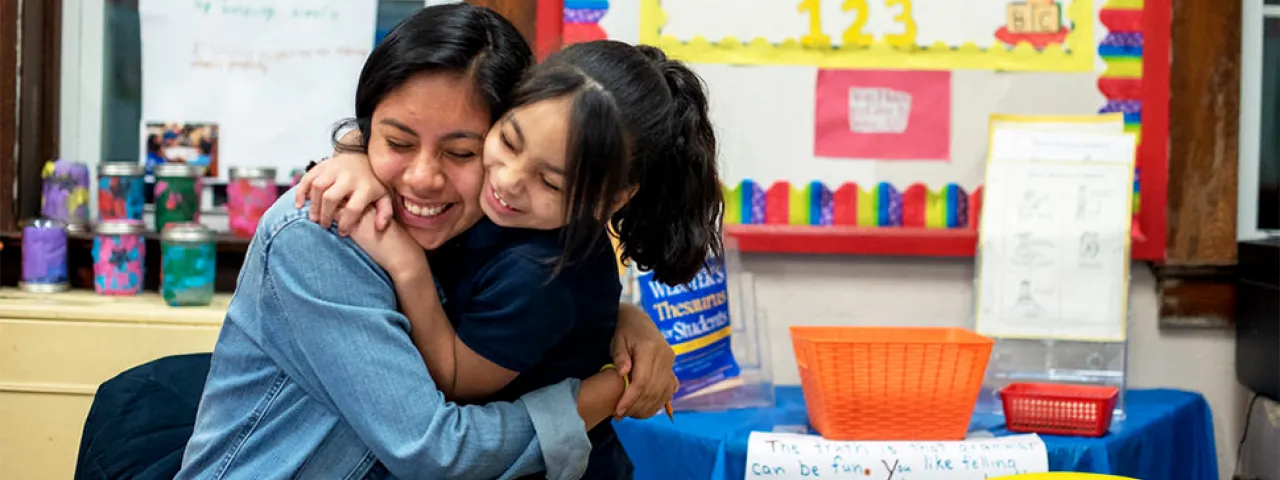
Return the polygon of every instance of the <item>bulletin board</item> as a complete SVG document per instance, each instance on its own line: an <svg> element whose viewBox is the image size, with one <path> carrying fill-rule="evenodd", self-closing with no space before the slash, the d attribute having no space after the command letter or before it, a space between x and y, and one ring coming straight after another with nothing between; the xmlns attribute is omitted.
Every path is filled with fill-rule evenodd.
<svg viewBox="0 0 1280 480"><path fill-rule="evenodd" d="M783 0L748 2L737 0L641 0L640 41L694 62L757 65L814 65L826 68L993 69L1012 71L1089 71L1093 69L1095 16L1091 0L1039 1L1011 0Z"/></svg>
<svg viewBox="0 0 1280 480"><path fill-rule="evenodd" d="M707 82L720 150L720 169L726 195L726 233L738 238L742 251L889 255L972 256L976 246L989 117L993 114L1052 115L1122 114L1126 130L1140 137L1135 186L1133 258L1158 261L1164 258L1169 78L1170 0L1044 0L936 3L925 0L867 0L869 45L844 46L842 4L859 6L863 2L831 0L816 2L822 13L821 30L833 43L805 43L809 18L786 20L793 30L758 25L749 20L764 8L776 17L802 15L805 2L766 0L643 0L639 1L563 0L564 43L605 38L653 44L689 64ZM1060 43L1038 47L1028 40L1011 47L998 37L1001 24L1007 24L1016 6L1058 4L1067 33ZM934 28L928 9L964 6L967 12L987 3L973 32L968 41ZM864 109L877 115L863 126L866 138L822 127L832 106ZM913 43L896 46L894 19L905 3L914 16L917 34ZM970 18L957 11L953 18Z"/></svg>

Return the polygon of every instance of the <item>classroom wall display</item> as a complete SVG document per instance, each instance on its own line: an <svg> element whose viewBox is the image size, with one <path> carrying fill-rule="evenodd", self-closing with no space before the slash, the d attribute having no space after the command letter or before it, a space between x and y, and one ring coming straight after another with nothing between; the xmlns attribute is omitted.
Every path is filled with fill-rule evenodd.
<svg viewBox="0 0 1280 480"><path fill-rule="evenodd" d="M814 65L829 68L984 69L1011 71L1091 71L1094 59L1094 8L1090 0L641 0L640 41L661 47L674 57L696 62L756 65Z"/></svg>
<svg viewBox="0 0 1280 480"><path fill-rule="evenodd" d="M601 20L609 13L609 0L563 0L563 44L567 45L591 41L608 39L608 35L600 24Z"/></svg>
<svg viewBox="0 0 1280 480"><path fill-rule="evenodd" d="M951 75L949 71L874 70L819 70L817 75L815 101L815 155L821 157L876 159L880 160L903 159L948 160L950 143Z"/></svg>
<svg viewBox="0 0 1280 480"><path fill-rule="evenodd" d="M352 103L359 74L375 35L376 0L354 0L339 2L320 0L191 1L141 0L138 4L141 26L143 95L141 133L146 136L146 123L217 124L219 171L234 166L268 166L287 173L294 166L331 154L330 137L333 124L352 115Z"/></svg>
<svg viewBox="0 0 1280 480"><path fill-rule="evenodd" d="M1133 258L1158 261L1164 256L1169 78L1170 0L1093 0L1091 4L1090 67L1077 71L1012 71L965 68L950 69L949 146L945 161L922 158L874 158L881 155L822 156L818 154L818 77L831 67L819 63L787 62L727 63L723 58L689 57L683 48L698 41L659 45L688 63L706 81L719 148L721 178L728 196L726 232L740 241L742 251L862 254L969 256L976 250L976 224L943 220L956 217L960 197L972 216L980 205L990 117L994 114L1033 116L1076 116L1112 113L1123 117L1123 131L1138 135L1140 143L1134 184L1135 204ZM667 7L682 0L648 0L636 2L613 2L600 23L610 38L631 42L644 41L655 18L674 21ZM743 10L726 10L726 14L703 18L704 32L731 25ZM842 70L873 72L891 69L938 70L904 62L891 68L872 65L838 66ZM731 42L713 46L740 54L750 46ZM909 212L925 212L924 228L915 228ZM869 0L873 8L869 21L876 22L876 0ZM912 0L917 13L924 0ZM914 144L902 142L898 148L915 148ZM969 19L968 12L959 12L957 19Z"/></svg>

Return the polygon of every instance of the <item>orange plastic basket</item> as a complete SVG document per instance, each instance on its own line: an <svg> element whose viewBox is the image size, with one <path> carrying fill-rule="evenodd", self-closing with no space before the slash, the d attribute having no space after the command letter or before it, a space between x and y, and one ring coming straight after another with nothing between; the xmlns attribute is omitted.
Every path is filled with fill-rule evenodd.
<svg viewBox="0 0 1280 480"><path fill-rule="evenodd" d="M1006 429L1017 432L1098 437L1105 435L1109 429L1119 390L1114 387L1029 383L1013 383L1003 388L1000 392L1006 419Z"/></svg>
<svg viewBox="0 0 1280 480"><path fill-rule="evenodd" d="M811 425L825 438L840 440L960 440L965 437L992 349L993 340L960 328L864 327L829 327L793 326L790 330Z"/></svg>

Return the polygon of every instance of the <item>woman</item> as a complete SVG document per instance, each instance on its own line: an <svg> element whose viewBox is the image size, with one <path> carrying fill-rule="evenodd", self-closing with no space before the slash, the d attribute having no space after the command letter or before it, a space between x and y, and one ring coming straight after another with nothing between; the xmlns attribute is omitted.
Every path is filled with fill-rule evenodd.
<svg viewBox="0 0 1280 480"><path fill-rule="evenodd" d="M509 478L542 472L549 478L577 478L585 468L590 447L585 430L614 414L625 384L617 371L610 369L581 382L569 380L529 393L515 402L463 407L446 402L410 341L407 319L397 311L396 293L388 275L350 240L307 220L307 212L290 204L286 196L265 214L248 251L214 355L196 423L178 478ZM395 187L401 200L396 218L424 250L437 249L479 220L480 142L493 120L504 112L506 95L530 62L531 52L512 25L488 9L454 4L427 8L404 21L369 55L357 89L356 116L365 144L382 145L369 155L396 167ZM666 377L649 372L650 386L631 385L648 409L673 387L666 344L648 319L636 319L630 311L620 320L614 350L616 360L633 353L637 380L644 365L667 366ZM398 132L404 143L387 142L388 131ZM636 351L651 346L653 354Z"/></svg>

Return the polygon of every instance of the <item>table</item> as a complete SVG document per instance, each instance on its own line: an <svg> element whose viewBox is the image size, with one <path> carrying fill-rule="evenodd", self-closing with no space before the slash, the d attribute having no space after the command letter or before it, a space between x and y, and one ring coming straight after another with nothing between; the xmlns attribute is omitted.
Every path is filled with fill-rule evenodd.
<svg viewBox="0 0 1280 480"><path fill-rule="evenodd" d="M83 424L100 383L131 367L168 355L210 351L215 343L231 295L217 295L210 307L167 307L158 294L150 292L135 296L112 297L95 295L92 291L75 290L54 294L33 294L5 287L0 290L0 479L44 480L72 478Z"/></svg>
<svg viewBox="0 0 1280 480"><path fill-rule="evenodd" d="M1211 414L1208 404L1200 394L1174 390L1129 390L1126 400L1126 420L1114 422L1108 435L1099 439L1042 435L1047 448L1050 470L1101 473L1147 479L1216 479L1218 474ZM681 478L701 478L721 480L744 478L748 436L751 431L773 431L775 427L804 425L808 421L800 387L778 387L776 408L746 409L712 413L677 413L674 424L663 416L640 421L629 419L615 423L615 429L635 465L635 479L669 480ZM989 430L997 436L1009 435L999 416L975 415L970 429Z"/></svg>

